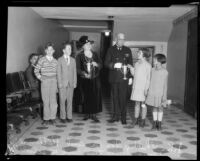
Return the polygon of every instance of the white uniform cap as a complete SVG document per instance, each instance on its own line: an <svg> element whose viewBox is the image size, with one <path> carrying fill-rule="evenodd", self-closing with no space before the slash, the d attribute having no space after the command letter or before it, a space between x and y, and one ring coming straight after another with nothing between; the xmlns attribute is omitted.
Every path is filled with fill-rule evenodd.
<svg viewBox="0 0 200 161"><path fill-rule="evenodd" d="M125 39L125 35L122 33L118 33L117 35L117 39Z"/></svg>

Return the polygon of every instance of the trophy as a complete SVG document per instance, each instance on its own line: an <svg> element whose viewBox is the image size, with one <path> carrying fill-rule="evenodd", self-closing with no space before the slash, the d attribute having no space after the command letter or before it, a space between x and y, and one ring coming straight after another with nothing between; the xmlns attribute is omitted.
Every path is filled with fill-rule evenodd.
<svg viewBox="0 0 200 161"><path fill-rule="evenodd" d="M124 76L124 78L122 79L127 80L126 74L128 73L128 69L127 65L123 64L125 65L122 65L122 69L121 70Z"/></svg>
<svg viewBox="0 0 200 161"><path fill-rule="evenodd" d="M91 62L87 62L86 66L87 64L87 71L90 77L91 77L91 73L92 69L91 70L92 66L92 63Z"/></svg>

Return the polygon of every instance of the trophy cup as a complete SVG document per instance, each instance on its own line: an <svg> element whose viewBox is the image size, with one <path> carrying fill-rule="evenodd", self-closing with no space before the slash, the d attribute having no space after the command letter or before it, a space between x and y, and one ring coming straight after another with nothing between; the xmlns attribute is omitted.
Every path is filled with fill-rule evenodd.
<svg viewBox="0 0 200 161"><path fill-rule="evenodd" d="M89 77L91 77L91 73L92 69L91 71L92 65L92 63L91 62L87 62L86 66L87 64L87 71L89 75Z"/></svg>
<svg viewBox="0 0 200 161"><path fill-rule="evenodd" d="M122 69L121 69L124 76L124 78L122 79L127 80L126 73L127 75L128 69L127 65L123 64L125 65L122 65Z"/></svg>

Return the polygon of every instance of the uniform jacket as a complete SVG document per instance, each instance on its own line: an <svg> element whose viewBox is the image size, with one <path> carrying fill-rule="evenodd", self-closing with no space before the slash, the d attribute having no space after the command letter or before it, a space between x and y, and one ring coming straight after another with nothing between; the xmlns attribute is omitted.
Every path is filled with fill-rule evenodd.
<svg viewBox="0 0 200 161"><path fill-rule="evenodd" d="M109 48L104 62L105 66L109 68L109 82L111 83L115 83L123 81L123 79L124 75L121 73L123 72L118 69L114 69L114 64L118 62L120 62L127 65L128 64L133 65L132 54L131 49L125 46L122 46L120 51L117 46L118 45L115 45ZM129 71L127 74L127 78L131 78L132 77Z"/></svg>

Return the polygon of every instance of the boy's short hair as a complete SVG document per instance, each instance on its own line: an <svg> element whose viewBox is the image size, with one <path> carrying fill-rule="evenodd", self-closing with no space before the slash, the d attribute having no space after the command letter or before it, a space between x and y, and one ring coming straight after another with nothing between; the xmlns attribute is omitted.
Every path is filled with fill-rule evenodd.
<svg viewBox="0 0 200 161"><path fill-rule="evenodd" d="M35 53L31 53L29 56L28 60L30 61L34 56L38 56L39 55Z"/></svg>
<svg viewBox="0 0 200 161"><path fill-rule="evenodd" d="M139 48L139 50L143 52L143 57L148 58L150 57L150 53L148 49L146 48Z"/></svg>
<svg viewBox="0 0 200 161"><path fill-rule="evenodd" d="M64 41L62 45L62 50L64 50L67 45L70 45L72 48L72 43L68 41Z"/></svg>
<svg viewBox="0 0 200 161"><path fill-rule="evenodd" d="M45 51L48 47L52 46L50 47L54 48L54 44L52 42L48 42L45 46Z"/></svg>
<svg viewBox="0 0 200 161"><path fill-rule="evenodd" d="M156 58L158 62L160 62L162 64L166 63L166 56L163 54L159 53L155 55L154 58Z"/></svg>

